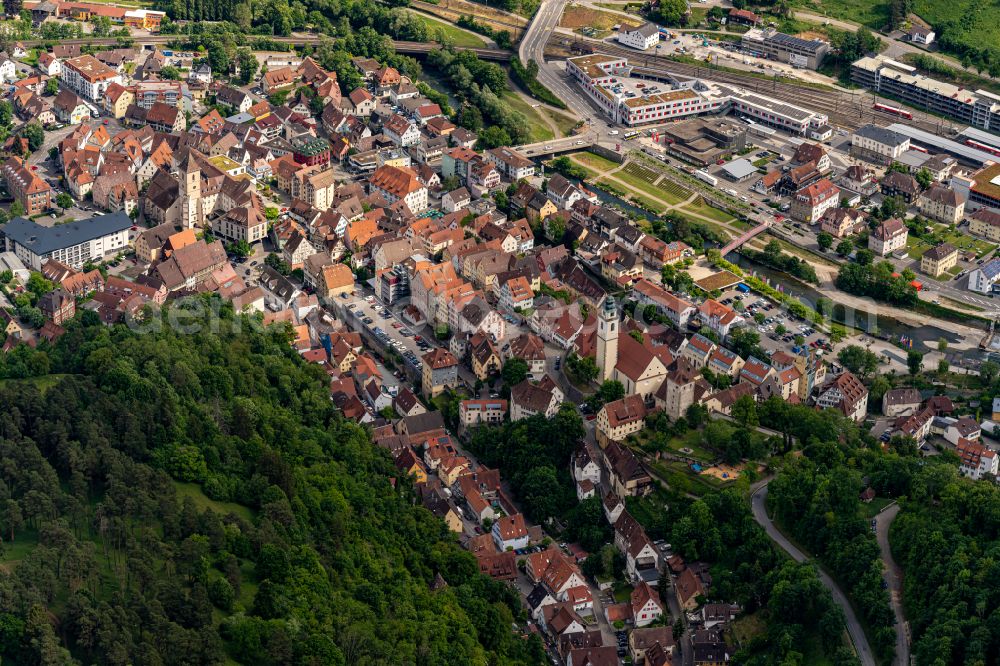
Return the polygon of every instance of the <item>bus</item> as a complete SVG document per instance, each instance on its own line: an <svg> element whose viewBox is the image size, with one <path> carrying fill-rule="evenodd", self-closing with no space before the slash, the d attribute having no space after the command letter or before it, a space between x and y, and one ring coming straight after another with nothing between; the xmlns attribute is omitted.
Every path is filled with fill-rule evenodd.
<svg viewBox="0 0 1000 666"><path fill-rule="evenodd" d="M908 119L912 119L912 114L904 109L878 103L874 103L872 107L873 110L894 115Z"/></svg>
<svg viewBox="0 0 1000 666"><path fill-rule="evenodd" d="M982 151L987 152L993 155L1000 156L1000 149L971 139L966 139L964 143L969 146Z"/></svg>
<svg viewBox="0 0 1000 666"><path fill-rule="evenodd" d="M637 137L641 134L642 131L634 130L626 132L623 136L624 140L630 140Z"/></svg>
<svg viewBox="0 0 1000 666"><path fill-rule="evenodd" d="M695 177L704 182L709 184L714 187L717 186L718 180L713 176L702 170L697 170L692 173Z"/></svg>

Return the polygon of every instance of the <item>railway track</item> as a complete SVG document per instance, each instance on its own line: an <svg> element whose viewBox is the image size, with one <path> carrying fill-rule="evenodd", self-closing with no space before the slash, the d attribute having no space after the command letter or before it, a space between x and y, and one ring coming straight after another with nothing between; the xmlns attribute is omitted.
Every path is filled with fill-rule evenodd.
<svg viewBox="0 0 1000 666"><path fill-rule="evenodd" d="M418 42L393 40L393 44L398 52L406 54L424 54L441 46L435 42ZM481 59L499 61L509 61L512 52L502 49L453 47L457 50L469 50L475 52ZM174 41L183 41L186 35L157 35L138 38L131 40L138 45L164 45ZM314 35L312 36L278 37L267 37L271 41L296 45L320 43L324 39L333 39L325 36ZM115 38L98 38L90 39L83 38L58 40L60 44L97 45L117 46L120 42ZM21 43L26 46L36 46L51 42L54 40L26 40Z"/></svg>
<svg viewBox="0 0 1000 666"><path fill-rule="evenodd" d="M787 79L766 79L755 76L677 61L668 57L652 55L599 40L587 40L580 38L575 40L576 48L626 57L636 65L636 71L663 72L689 78L696 78L736 86L768 96L789 101L795 105L824 113L829 117L831 123L850 130L869 123L882 124L897 122L898 118L890 114L875 112L871 106L879 99L867 90L847 91L830 88L823 89L796 83ZM923 130L948 137L952 122L908 107L914 116L908 123ZM560 48L566 36L551 36L549 44ZM893 100L892 105L901 106Z"/></svg>

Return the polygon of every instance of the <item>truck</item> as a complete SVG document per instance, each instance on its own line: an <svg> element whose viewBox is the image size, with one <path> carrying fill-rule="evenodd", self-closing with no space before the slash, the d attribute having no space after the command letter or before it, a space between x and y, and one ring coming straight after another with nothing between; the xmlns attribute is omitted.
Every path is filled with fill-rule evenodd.
<svg viewBox="0 0 1000 666"><path fill-rule="evenodd" d="M713 186L717 186L718 182L717 178L702 170L697 170L693 172L694 176L700 180Z"/></svg>

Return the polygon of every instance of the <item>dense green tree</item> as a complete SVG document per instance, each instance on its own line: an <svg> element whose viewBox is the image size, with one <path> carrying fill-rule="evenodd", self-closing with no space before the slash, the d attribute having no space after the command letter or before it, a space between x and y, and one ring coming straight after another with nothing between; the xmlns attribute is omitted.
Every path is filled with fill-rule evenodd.
<svg viewBox="0 0 1000 666"><path fill-rule="evenodd" d="M510 358L504 364L501 373L501 377L506 384L512 387L522 382L528 377L529 369L527 362L519 358Z"/></svg>

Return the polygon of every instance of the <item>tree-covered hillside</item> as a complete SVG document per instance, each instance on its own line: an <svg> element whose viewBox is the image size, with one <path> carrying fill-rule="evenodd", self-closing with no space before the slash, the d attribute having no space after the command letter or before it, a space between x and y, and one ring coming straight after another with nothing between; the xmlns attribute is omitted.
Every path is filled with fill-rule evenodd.
<svg viewBox="0 0 1000 666"><path fill-rule="evenodd" d="M74 322L55 349L21 350L2 359L0 375L30 377L0 383L0 658L15 664L529 664L545 660L540 641L517 636L510 630L519 601L510 589L479 574L474 559L456 545L441 521L412 503L412 489L360 427L344 421L332 410L321 368L307 365L289 348L287 330L233 326L233 316L224 305L216 334L201 315L184 324L205 332L179 333L167 326L160 332L139 334L124 327L106 328L86 315ZM432 592L429 586L439 572L449 586Z"/></svg>

